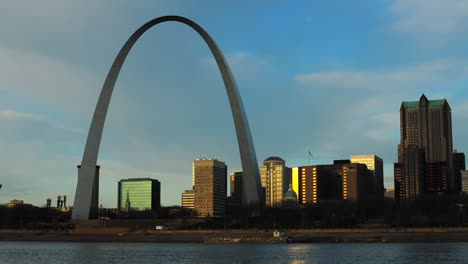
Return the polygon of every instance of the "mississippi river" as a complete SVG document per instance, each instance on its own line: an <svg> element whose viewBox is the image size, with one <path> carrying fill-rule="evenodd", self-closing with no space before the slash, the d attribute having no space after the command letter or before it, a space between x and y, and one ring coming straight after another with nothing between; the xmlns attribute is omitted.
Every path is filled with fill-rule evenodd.
<svg viewBox="0 0 468 264"><path fill-rule="evenodd" d="M160 263L221 263L225 264L230 263L338 263L342 264L395 263L401 264L408 263L468 263L468 243L345 243L329 244L325 243L317 244L193 244L131 243L91 243L69 242L0 242L0 263L45 264L77 264L81 263L86 264L112 264L116 263L129 264Z"/></svg>

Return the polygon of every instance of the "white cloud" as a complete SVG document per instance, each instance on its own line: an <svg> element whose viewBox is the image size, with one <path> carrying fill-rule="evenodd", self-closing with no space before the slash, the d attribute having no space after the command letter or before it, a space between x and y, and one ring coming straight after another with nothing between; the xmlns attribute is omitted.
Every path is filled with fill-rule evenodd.
<svg viewBox="0 0 468 264"><path fill-rule="evenodd" d="M27 119L36 120L40 120L44 118L41 116L29 113L24 113L18 112L11 110L0 110L0 119L16 120Z"/></svg>
<svg viewBox="0 0 468 264"><path fill-rule="evenodd" d="M398 69L393 69L385 71L345 71L323 72L317 72L306 74L300 74L295 77L296 82L301 85L317 89L360 89L381 92L385 90L390 91L401 90L409 88L413 89L417 87L429 88L440 85L445 85L450 81L468 78L468 69L466 61L448 60L441 60L437 61L432 61Z"/></svg>
<svg viewBox="0 0 468 264"><path fill-rule="evenodd" d="M394 30L401 32L410 33L451 34L464 31L468 28L468 1L462 0L395 0L391 7L391 11L398 16L398 20L393 25Z"/></svg>

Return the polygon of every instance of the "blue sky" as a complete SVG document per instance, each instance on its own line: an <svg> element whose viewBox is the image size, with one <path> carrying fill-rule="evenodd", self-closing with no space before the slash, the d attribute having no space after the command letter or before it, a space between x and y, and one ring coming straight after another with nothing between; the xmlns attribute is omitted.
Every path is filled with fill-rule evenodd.
<svg viewBox="0 0 468 264"><path fill-rule="evenodd" d="M430 99L447 98L452 108L454 147L461 151L468 150L468 93L468 1L451 0L259 1L40 1L2 1L0 8L0 182L4 186L0 192L0 203L16 198L38 205L45 204L46 199L66 194L73 201L77 175L76 166L80 163L92 113L105 77L116 54L128 37L140 26L152 18L164 15L182 15L196 21L210 33L227 58L237 82L249 120L259 162L272 155L282 156L289 166L308 165L308 150L314 154L313 164L324 164L356 154L377 154L385 160L385 187L393 187L393 164L396 160L399 137L399 109L401 101L417 100L423 92ZM148 31L135 46L127 59L115 88L106 123L99 160L101 167L101 203L108 207L116 207L118 179L134 177L152 177L162 181L162 205L180 204L180 192L191 187L191 161L200 157L214 157L226 162L230 172L241 168L232 118L222 81L208 48L192 29L180 24L166 23Z"/></svg>

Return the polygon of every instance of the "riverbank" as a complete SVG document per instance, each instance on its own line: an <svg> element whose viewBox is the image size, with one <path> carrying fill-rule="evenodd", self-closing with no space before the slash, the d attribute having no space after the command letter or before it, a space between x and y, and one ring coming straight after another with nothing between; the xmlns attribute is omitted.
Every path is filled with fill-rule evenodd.
<svg viewBox="0 0 468 264"><path fill-rule="evenodd" d="M50 242L133 242L156 243L202 243L208 238L215 238L219 237L228 238L266 238L272 236L272 230L178 230L139 232L129 232L125 229L112 229L92 229L78 230L67 232L50 232L5 230L0 232L0 241L27 241ZM294 243L405 243L428 242L468 242L468 229L461 229L452 228L450 229L416 229L354 230L285 230L285 235L293 238Z"/></svg>

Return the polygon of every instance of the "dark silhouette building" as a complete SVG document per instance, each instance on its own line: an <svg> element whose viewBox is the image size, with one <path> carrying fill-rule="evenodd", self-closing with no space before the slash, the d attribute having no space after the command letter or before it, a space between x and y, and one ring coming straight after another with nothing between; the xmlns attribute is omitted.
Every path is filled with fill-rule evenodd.
<svg viewBox="0 0 468 264"><path fill-rule="evenodd" d="M466 170L465 158L465 154L462 152L457 152L457 150L455 150L453 154L453 161L455 185L455 191L457 192L461 192L462 190L461 170L462 171Z"/></svg>
<svg viewBox="0 0 468 264"><path fill-rule="evenodd" d="M455 190L455 183L453 171L452 138L451 109L446 99L436 100L428 100L425 95L422 95L419 101L406 102L402 102L400 110L400 143L398 146L398 162L394 164L395 178L395 195L397 199L410 199L429 192L439 195L443 195L447 193Z"/></svg>
<svg viewBox="0 0 468 264"><path fill-rule="evenodd" d="M243 199L243 195L242 180L243 172L241 171L236 171L230 175L230 184L231 202L236 203L234 204L242 205Z"/></svg>

